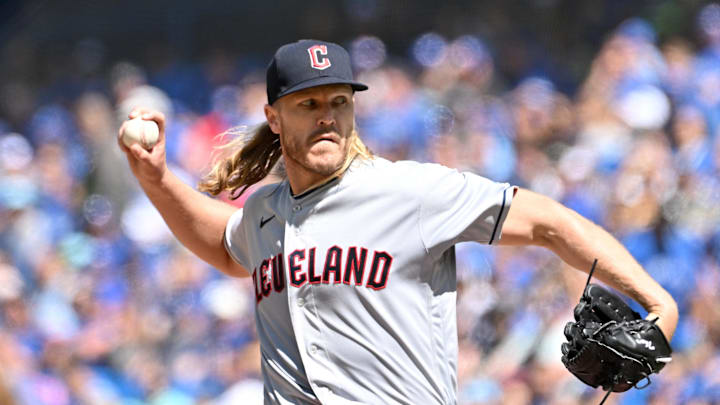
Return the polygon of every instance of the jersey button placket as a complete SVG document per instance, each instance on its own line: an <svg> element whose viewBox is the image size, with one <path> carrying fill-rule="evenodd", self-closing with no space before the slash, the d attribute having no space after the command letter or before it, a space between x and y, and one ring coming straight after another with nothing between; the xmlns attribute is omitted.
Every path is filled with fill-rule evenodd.
<svg viewBox="0 0 720 405"><path fill-rule="evenodd" d="M308 348L307 344L304 339L304 331L307 325L303 308L306 303L304 298L300 296L300 292L298 288L288 288L288 299L290 318L295 334L296 341L299 348ZM287 258L294 250L302 250L306 247L304 242L298 236L300 231L289 221L285 226L284 254ZM301 358L306 357L307 349L300 351ZM292 218L295 216L293 212L290 216Z"/></svg>
<svg viewBox="0 0 720 405"><path fill-rule="evenodd" d="M300 352L305 366L308 381L312 387L317 390L316 379L327 380L327 362L325 349L321 345L323 338L320 330L313 298L313 285L305 284L288 295L288 299L295 299L291 307L293 325L296 335L296 340L299 348L306 348ZM301 246L308 250L306 254L310 254L309 249L315 246L311 238L306 239L301 225L310 213L313 205L312 201L307 200L302 203L294 200L289 215L293 220L292 233L286 235L294 240L295 246ZM303 263L306 273L309 259L307 256ZM315 266L319 266L316 261Z"/></svg>
<svg viewBox="0 0 720 405"><path fill-rule="evenodd" d="M291 208L292 212L291 216L295 219L296 218L300 215L301 215L302 207L303 206L299 203L295 203ZM299 237L301 233L300 227L296 225L294 228L294 231L295 235Z"/></svg>

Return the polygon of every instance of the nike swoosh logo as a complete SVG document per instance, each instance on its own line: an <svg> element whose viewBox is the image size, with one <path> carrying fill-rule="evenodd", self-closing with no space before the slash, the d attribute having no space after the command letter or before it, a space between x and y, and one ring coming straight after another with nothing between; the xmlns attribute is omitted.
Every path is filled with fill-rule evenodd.
<svg viewBox="0 0 720 405"><path fill-rule="evenodd" d="M259 226L261 228L275 217L275 215L273 215L267 219L264 219L262 216L261 218Z"/></svg>

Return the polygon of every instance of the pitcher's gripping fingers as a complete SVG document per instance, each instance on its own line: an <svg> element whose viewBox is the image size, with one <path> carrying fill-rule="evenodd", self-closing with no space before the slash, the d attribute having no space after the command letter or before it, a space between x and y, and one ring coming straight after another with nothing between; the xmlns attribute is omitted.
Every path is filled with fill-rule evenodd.
<svg viewBox="0 0 720 405"><path fill-rule="evenodd" d="M165 136L166 118L162 112L140 107L135 107L128 115L128 119L131 120L139 116L144 120L152 120L158 125L159 133L158 141L156 145L163 144L160 146L164 149ZM128 121L126 120L122 125L118 132L117 140L119 145L123 151L127 152L128 149L121 140L123 130Z"/></svg>
<svg viewBox="0 0 720 405"><path fill-rule="evenodd" d="M117 141L120 148L125 153L132 171L135 176L140 182L156 183L161 179L167 169L166 165L165 146L165 136L166 118L162 112L139 107L132 110L128 116L129 119L139 117L145 120L152 120L158 125L159 135L157 144L150 150L145 150L139 145L133 145L129 148L122 143L121 135L124 127L127 121L121 127L118 132Z"/></svg>

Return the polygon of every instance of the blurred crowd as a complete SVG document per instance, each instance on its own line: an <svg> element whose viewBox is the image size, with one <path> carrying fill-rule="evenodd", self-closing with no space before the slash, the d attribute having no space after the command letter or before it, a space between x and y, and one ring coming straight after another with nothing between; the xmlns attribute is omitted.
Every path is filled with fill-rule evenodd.
<svg viewBox="0 0 720 405"><path fill-rule="evenodd" d="M102 69L103 44L92 39L79 42L69 57L73 65L42 84L22 79L36 59L21 42L7 45L3 57L6 75L0 90L0 352L0 404L81 405L85 404L216 405L262 403L258 342L254 330L254 296L249 281L222 276L178 244L137 185L116 142L117 130L133 106L144 105L164 112L168 118L167 142L170 167L190 184L196 184L209 167L214 147L228 140L217 136L233 126L259 124L266 99L263 62L217 50L201 61L189 62L158 53L150 66L115 60L109 69ZM494 46L471 34L450 39L429 31L416 39L405 56L389 55L381 38L361 35L348 43L358 79L371 87L355 98L359 133L376 154L394 160L432 161L525 187L556 199L609 230L678 301L681 317L674 340L674 360L647 388L609 397L608 404L720 404L720 112L720 4L709 4L696 16L702 44L678 37L659 41L652 25L641 19L626 20L607 36L574 94L565 94L556 87L558 78L534 75L510 84L497 73ZM457 248L458 271L459 397L460 404L597 404L603 393L590 390L568 373L559 361L564 329L587 276L569 269L548 251L537 248L502 248L465 244Z"/></svg>

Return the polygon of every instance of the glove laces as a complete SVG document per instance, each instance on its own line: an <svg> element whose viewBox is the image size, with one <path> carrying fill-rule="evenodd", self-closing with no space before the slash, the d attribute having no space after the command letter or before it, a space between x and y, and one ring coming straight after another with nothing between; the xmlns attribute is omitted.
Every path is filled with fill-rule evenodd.
<svg viewBox="0 0 720 405"><path fill-rule="evenodd" d="M584 290L587 290L588 287L597 264L598 260L596 257L593 262L592 266L589 272L588 278L585 285Z"/></svg>
<svg viewBox="0 0 720 405"><path fill-rule="evenodd" d="M614 387L615 384L613 384L607 392L599 404L599 405L603 405L609 396L613 391L612 391Z"/></svg>
<svg viewBox="0 0 720 405"><path fill-rule="evenodd" d="M593 262L592 266L589 272L588 278L585 285L584 290L587 290L598 261L597 257ZM613 391L615 385L615 381L613 383L608 390L599 404L599 405L603 405L609 396Z"/></svg>

